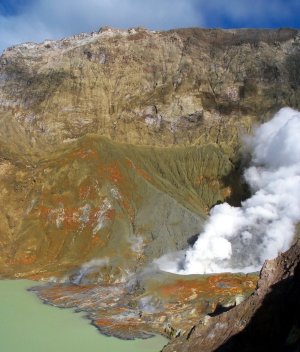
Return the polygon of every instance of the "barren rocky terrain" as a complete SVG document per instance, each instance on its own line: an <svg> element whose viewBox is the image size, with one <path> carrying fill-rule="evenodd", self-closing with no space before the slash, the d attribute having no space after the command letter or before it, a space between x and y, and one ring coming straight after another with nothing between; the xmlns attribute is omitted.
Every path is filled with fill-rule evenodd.
<svg viewBox="0 0 300 352"><path fill-rule="evenodd" d="M211 351L245 326L263 301L262 296L269 293L269 286L288 278L282 267L283 260L294 268L299 260L298 247L263 270L258 291L242 304L219 316L219 312L240 302L255 290L258 274L180 277L161 273L151 262L166 253L187 248L201 230L209 210L213 205L225 201L237 206L247 195L248 190L241 176L247 161L247 151L242 150L241 138L259 123L266 121L282 106L300 108L300 33L291 29L265 30L230 30L184 29L156 32L140 28L125 30L102 28L97 32L39 44L27 43L8 48L0 58L0 278L28 278L55 282L37 293L47 302L60 306L73 306L89 312L89 316L102 332L125 338L146 337L157 331L175 339L165 351ZM221 328L222 339L215 339L213 347L206 342L213 324L223 324L223 319L242 321L246 315L245 323L225 334ZM288 326L299 336L299 331L296 323ZM276 279L268 280L270 270L276 272ZM208 319L206 314L215 314L220 317ZM295 274L291 268L288 277Z"/></svg>

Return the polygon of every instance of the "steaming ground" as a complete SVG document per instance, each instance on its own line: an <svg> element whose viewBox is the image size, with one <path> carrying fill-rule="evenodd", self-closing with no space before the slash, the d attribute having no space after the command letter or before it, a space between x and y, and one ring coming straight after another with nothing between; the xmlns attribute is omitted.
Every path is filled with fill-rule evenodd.
<svg viewBox="0 0 300 352"><path fill-rule="evenodd" d="M233 207L226 203L216 206L211 210L209 219L194 245L186 251L165 256L156 260L161 270L182 274L199 274L225 272L251 272L259 270L266 259L271 259L289 248L294 238L295 226L300 220L300 112L287 108L282 108L269 122L262 124L246 142L251 149L252 159L252 166L245 171L245 178L250 187L253 195L242 203L241 207Z"/></svg>

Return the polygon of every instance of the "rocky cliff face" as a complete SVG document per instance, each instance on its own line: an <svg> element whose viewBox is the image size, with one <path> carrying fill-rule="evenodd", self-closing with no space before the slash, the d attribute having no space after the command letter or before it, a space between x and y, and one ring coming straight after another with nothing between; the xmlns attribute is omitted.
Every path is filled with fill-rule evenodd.
<svg viewBox="0 0 300 352"><path fill-rule="evenodd" d="M54 148L58 143L70 141L91 132L106 136L118 141L136 144L162 146L215 143L228 149L235 146L241 129L248 130L253 122L265 119L282 105L299 106L298 60L299 56L299 35L297 31L286 29L270 31L247 30L233 31L191 29L162 32L153 32L142 29L122 31L107 28L92 34L84 34L56 42L47 41L41 44L26 43L6 50L1 58L1 134L6 143L12 140L24 153L34 149L41 153L40 145ZM19 139L15 138L17 131Z"/></svg>
<svg viewBox="0 0 300 352"><path fill-rule="evenodd" d="M52 277L56 280L79 284L120 284L140 271L154 259L169 251L186 248L201 228L208 211L215 204L225 200L237 205L248 192L240 178L244 160L240 160L240 136L251 131L254 125L269 118L280 107L288 105L295 108L300 107L300 33L292 29L269 30L219 30L189 29L155 32L139 28L126 31L105 28L96 33L80 35L58 41L46 41L40 44L28 43L7 49L0 59L0 276L5 277L25 277L44 279ZM203 289L196 284L185 283L182 287L197 294ZM239 293L248 292L247 278L242 278L234 287L245 287ZM197 321L197 313L192 320L186 319L186 330ZM163 331L165 325L155 328L147 321L148 330ZM209 305L201 313L208 313L214 304ZM153 293L153 286L143 288ZM233 289L229 300L237 293Z"/></svg>

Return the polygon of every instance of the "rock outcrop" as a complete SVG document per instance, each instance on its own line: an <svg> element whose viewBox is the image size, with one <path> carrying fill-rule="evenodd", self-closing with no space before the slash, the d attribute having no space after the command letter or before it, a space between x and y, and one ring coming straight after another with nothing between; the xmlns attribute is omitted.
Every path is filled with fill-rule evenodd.
<svg viewBox="0 0 300 352"><path fill-rule="evenodd" d="M267 261L263 266L256 291L246 300L236 307L214 317L206 316L186 334L172 341L163 351L168 352L182 351L189 352L195 351L200 352L216 351L220 352L227 351L264 351L268 350L275 351L300 351L300 324L299 320L300 308L299 300L300 288L300 244L299 240L291 248L291 249L274 260Z"/></svg>

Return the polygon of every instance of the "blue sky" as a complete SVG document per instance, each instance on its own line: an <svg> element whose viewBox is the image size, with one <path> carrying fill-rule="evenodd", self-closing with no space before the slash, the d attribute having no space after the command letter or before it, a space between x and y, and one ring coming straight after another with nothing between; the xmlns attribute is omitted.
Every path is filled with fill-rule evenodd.
<svg viewBox="0 0 300 352"><path fill-rule="evenodd" d="M108 25L113 27L124 28L142 26L152 29L166 29L182 27L245 28L245 27L268 28L291 27L300 28L300 0L0 0L0 51L11 45L28 41L42 41L46 39L58 39L73 34L98 30L102 26Z"/></svg>

